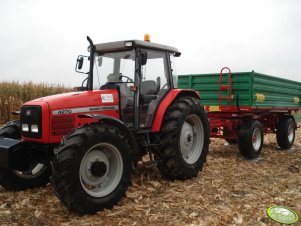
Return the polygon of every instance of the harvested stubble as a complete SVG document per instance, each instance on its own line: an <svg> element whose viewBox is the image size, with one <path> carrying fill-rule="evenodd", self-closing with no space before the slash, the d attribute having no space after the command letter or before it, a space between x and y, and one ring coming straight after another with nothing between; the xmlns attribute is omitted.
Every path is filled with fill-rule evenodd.
<svg viewBox="0 0 301 226"><path fill-rule="evenodd" d="M196 179L185 181L168 181L161 176L155 166L139 165L132 178L133 184L129 189L124 199L115 207L111 210L106 210L93 215L78 216L67 211L54 195L51 184L44 188L15 193L7 192L0 187L0 224L23 225L209 225L261 225L280 225L267 218L265 210L272 205L282 205L290 207L300 214L301 210L301 133L299 129L296 138L294 149L287 151L279 151L273 135L266 135L261 159L247 161L240 157L236 146L226 146L223 140L213 139L210 145L210 150L206 166Z"/></svg>
<svg viewBox="0 0 301 226"><path fill-rule="evenodd" d="M17 117L13 117L11 114L12 111L18 111L24 102L41 97L56 94L70 91L72 89L67 88L62 85L56 85L43 83L39 84L36 84L32 82L21 83L17 82L0 82L0 123L5 123L13 119L17 119Z"/></svg>

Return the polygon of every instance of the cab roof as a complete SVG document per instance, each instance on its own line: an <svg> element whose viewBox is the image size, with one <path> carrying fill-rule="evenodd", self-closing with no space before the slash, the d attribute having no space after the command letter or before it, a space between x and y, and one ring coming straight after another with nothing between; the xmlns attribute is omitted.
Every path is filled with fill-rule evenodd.
<svg viewBox="0 0 301 226"><path fill-rule="evenodd" d="M107 43L95 44L96 51L101 53L106 52L124 51L133 49L138 47L148 49L158 50L170 52L175 54L175 56L180 56L181 54L177 48L165 45L150 42L146 41L136 40L126 40L128 41L123 41L111 42Z"/></svg>

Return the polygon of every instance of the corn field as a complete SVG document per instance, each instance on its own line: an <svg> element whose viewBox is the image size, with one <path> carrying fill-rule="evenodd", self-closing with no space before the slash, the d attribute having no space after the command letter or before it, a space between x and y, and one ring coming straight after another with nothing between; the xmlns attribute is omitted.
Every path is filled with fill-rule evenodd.
<svg viewBox="0 0 301 226"><path fill-rule="evenodd" d="M62 85L57 85L49 84L45 83L37 84L30 82L21 83L13 81L14 82L0 82L0 125L11 120L17 119L18 117L11 114L11 112L20 110L22 104L30 100L45 96L66 92L71 91L71 88L67 88Z"/></svg>

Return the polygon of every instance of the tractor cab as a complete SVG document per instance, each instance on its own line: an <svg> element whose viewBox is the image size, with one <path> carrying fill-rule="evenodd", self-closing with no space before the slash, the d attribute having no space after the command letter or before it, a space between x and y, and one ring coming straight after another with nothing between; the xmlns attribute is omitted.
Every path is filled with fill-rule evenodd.
<svg viewBox="0 0 301 226"><path fill-rule="evenodd" d="M119 96L120 119L129 127L137 130L151 127L154 116L159 103L170 89L177 88L177 77L174 60L174 57L180 56L180 52L176 48L149 42L149 36L146 36L144 41L137 40L121 41L94 45L90 38L90 44L89 48L90 53L90 57L79 56L77 60L76 71L82 73L89 74L81 89L86 90L104 90L117 89ZM83 71L84 64L86 64L87 72ZM108 102L110 97L108 94Z"/></svg>

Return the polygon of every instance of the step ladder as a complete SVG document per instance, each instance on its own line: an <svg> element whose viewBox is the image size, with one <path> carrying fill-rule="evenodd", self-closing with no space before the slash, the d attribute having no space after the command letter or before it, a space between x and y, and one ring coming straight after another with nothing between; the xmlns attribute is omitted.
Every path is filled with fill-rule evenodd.
<svg viewBox="0 0 301 226"><path fill-rule="evenodd" d="M219 106L222 106L222 102L223 100L227 100L229 104L229 106L232 106L232 98L233 100L232 91L232 77L231 70L227 67L223 67L220 73L219 80L219 95L218 93ZM223 72L224 70L228 70L228 77L226 85L223 81ZM223 91L227 91L227 94L229 95L223 95Z"/></svg>

